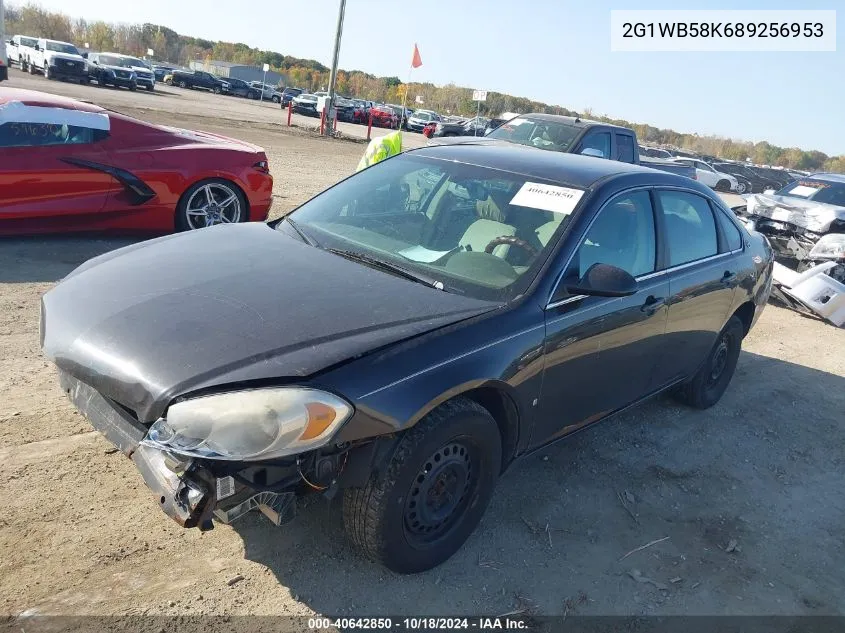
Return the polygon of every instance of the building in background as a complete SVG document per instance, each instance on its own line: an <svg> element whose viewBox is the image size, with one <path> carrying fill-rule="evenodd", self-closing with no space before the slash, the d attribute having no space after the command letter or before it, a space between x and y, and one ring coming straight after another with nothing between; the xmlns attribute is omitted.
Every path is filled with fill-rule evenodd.
<svg viewBox="0 0 845 633"><path fill-rule="evenodd" d="M261 66L252 66L216 60L195 60L190 63L190 69L205 71L224 78L230 78L239 79L247 82L256 81L264 81L265 75ZM266 83L269 85L286 85L287 78L282 74L271 70L266 73Z"/></svg>

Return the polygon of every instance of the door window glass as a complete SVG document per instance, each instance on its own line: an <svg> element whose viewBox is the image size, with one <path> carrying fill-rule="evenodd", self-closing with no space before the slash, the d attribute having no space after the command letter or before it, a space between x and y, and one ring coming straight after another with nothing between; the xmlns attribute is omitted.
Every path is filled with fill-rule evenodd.
<svg viewBox="0 0 845 633"><path fill-rule="evenodd" d="M575 254L565 277L580 279L593 264L602 263L619 267L635 277L654 272L656 256L656 241L653 209L648 192L640 191L619 196L602 208Z"/></svg>
<svg viewBox="0 0 845 633"><path fill-rule="evenodd" d="M669 266L676 266L714 255L718 253L718 242L715 221L708 202L703 198L694 194L677 191L662 191L658 194L661 203L665 226L669 253Z"/></svg>
<svg viewBox="0 0 845 633"><path fill-rule="evenodd" d="M739 230L723 211L714 208L713 210L717 217L723 234L725 239L725 251L733 251L741 249L743 240Z"/></svg>
<svg viewBox="0 0 845 633"><path fill-rule="evenodd" d="M630 163L634 163L634 146L633 137L626 134L616 134L617 154L617 160L623 162Z"/></svg>
<svg viewBox="0 0 845 633"><path fill-rule="evenodd" d="M602 158L610 158L610 142L611 138L609 132L595 132L587 134L582 143L581 153L586 149L592 149L600 151L602 154Z"/></svg>

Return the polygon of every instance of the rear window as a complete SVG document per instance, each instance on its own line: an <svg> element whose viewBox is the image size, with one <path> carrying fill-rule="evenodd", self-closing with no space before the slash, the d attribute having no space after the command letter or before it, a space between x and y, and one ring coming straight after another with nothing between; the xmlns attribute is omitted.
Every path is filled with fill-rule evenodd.
<svg viewBox="0 0 845 633"><path fill-rule="evenodd" d="M802 179L791 183L777 192L777 195L806 199L816 202L830 204L840 206L845 206L845 183L830 182L817 179Z"/></svg>
<svg viewBox="0 0 845 633"><path fill-rule="evenodd" d="M632 136L624 134L616 134L617 150L617 160L622 162L633 163L634 161L634 144Z"/></svg>

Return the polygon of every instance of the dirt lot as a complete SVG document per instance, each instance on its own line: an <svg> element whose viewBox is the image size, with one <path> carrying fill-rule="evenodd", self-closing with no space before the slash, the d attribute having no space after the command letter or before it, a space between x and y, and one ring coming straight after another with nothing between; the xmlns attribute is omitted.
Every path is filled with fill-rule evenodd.
<svg viewBox="0 0 845 633"><path fill-rule="evenodd" d="M160 512L131 463L101 438L64 398L38 346L38 297L75 266L128 240L47 238L0 240L0 508L0 614L303 614L500 613L526 607L543 614L845 614L845 506L842 491L845 454L845 332L770 305L747 340L733 384L722 401L708 412L690 411L662 397L516 464L503 478L479 529L454 558L436 570L412 577L398 577L358 557L346 544L338 504L314 498L288 527L275 529L260 514L205 534L182 530ZM266 146L276 181L276 216L352 171L364 147L359 144L317 140L259 117L248 120L238 108L270 109L234 99L231 113L204 107L222 98L191 93L190 98L124 93L50 83L13 72L9 84L104 96L100 102L150 120L225 133ZM135 102L175 103L142 111ZM245 578L231 587L226 582L239 573Z"/></svg>

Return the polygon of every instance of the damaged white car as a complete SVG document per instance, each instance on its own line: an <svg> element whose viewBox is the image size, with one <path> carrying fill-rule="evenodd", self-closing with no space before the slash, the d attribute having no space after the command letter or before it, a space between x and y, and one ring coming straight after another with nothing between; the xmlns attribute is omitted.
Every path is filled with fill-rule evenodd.
<svg viewBox="0 0 845 633"><path fill-rule="evenodd" d="M845 175L820 173L798 179L775 192L745 196L745 204L731 205L734 212L745 222L749 229L755 230L767 237L775 253L776 263L773 273L775 289L773 296L791 307L804 312L809 311L838 326L845 324Z"/></svg>
<svg viewBox="0 0 845 633"><path fill-rule="evenodd" d="M836 262L826 274L841 282L845 282L845 175L820 173L792 182L776 192L748 196L745 205L733 207L734 212L752 228L768 237L779 263L802 273L821 263Z"/></svg>

